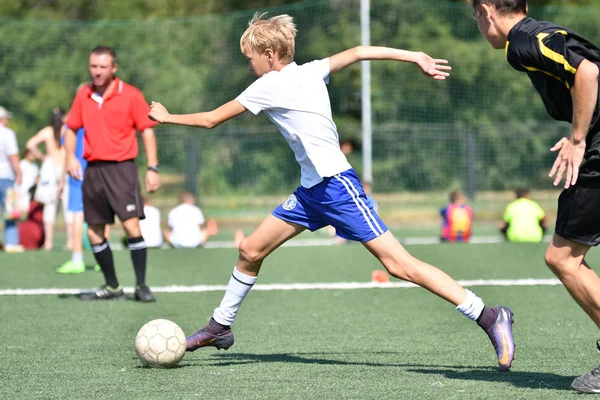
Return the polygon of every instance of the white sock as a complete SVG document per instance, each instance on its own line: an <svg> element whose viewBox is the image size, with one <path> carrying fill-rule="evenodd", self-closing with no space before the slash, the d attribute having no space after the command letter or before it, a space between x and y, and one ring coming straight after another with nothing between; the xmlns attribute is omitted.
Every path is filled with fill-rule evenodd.
<svg viewBox="0 0 600 400"><path fill-rule="evenodd" d="M481 298L477 297L474 293L469 290L466 290L467 296L463 303L457 306L456 309L468 318L474 321L480 316L484 308L484 304Z"/></svg>
<svg viewBox="0 0 600 400"><path fill-rule="evenodd" d="M228 284L226 292L219 307L214 310L213 319L220 324L228 326L232 325L235 319L236 314L240 307L242 302L258 278L241 273L235 267L232 274L232 275Z"/></svg>
<svg viewBox="0 0 600 400"><path fill-rule="evenodd" d="M83 262L83 253L81 252L73 252L72 255L72 262L75 263L79 263Z"/></svg>

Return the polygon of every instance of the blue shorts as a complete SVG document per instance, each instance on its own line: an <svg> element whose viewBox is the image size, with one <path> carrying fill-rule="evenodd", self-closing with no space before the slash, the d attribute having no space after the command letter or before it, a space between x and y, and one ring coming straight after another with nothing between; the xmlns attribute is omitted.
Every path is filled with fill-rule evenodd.
<svg viewBox="0 0 600 400"><path fill-rule="evenodd" d="M339 236L345 239L362 242L367 242L380 236L388 230L368 200L358 177L352 168L332 177L324 178L322 182L310 188L299 187L285 202L272 211L272 215L279 219L306 227L311 231L315 231L329 225L333 226Z"/></svg>
<svg viewBox="0 0 600 400"><path fill-rule="evenodd" d="M69 192L68 205L67 210L70 212L83 212L83 195L82 188L83 182L82 180L78 180L70 176L69 177ZM78 157L80 164L82 172L82 176L84 175L88 163L85 159Z"/></svg>
<svg viewBox="0 0 600 400"><path fill-rule="evenodd" d="M83 212L83 196L82 189L81 185L69 185L68 201L68 205L67 210L70 212Z"/></svg>

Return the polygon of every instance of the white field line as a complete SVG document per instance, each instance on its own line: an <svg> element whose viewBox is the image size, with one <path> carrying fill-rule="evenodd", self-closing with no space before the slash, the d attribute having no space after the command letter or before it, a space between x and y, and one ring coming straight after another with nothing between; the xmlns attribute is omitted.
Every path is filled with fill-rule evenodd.
<svg viewBox="0 0 600 400"><path fill-rule="evenodd" d="M335 238L316 238L314 239L293 239L283 244L283 247L325 247L339 245ZM430 245L442 243L438 237L431 236L425 237L414 237L398 238L401 244L406 245ZM488 244L503 243L507 241L501 236L473 236L468 244ZM203 247L213 249L236 248L232 240L228 241L208 241ZM118 243L111 243L111 249L115 251L129 250ZM543 242L549 242L552 236L548 235L543 238ZM162 247L168 249L167 244Z"/></svg>
<svg viewBox="0 0 600 400"><path fill-rule="evenodd" d="M346 290L369 289L390 289L411 288L418 287L412 283L404 282L376 283L367 282L335 282L331 283L306 283L284 284L255 284L252 291L289 291L312 290ZM556 279L500 279L482 280L466 280L458 281L463 287L486 286L552 286L561 285L560 281ZM0 296L19 295L17 296L32 295L61 295L78 294L82 292L82 289L70 288L37 288L33 289L4 289L0 290ZM152 291L156 293L192 293L222 291L226 291L226 285L196 285L192 286L172 285L173 286L152 287ZM134 288L127 287L123 290L128 293L133 293Z"/></svg>
<svg viewBox="0 0 600 400"><path fill-rule="evenodd" d="M301 247L324 246L333 246L338 244L336 238L330 239L294 239L287 242L282 246L289 247ZM414 237L398 238L401 244L406 245L429 245L442 243L439 238L430 236L428 237ZM500 236L473 236L468 244L479 244L500 243L507 242L504 238ZM233 248L235 247L232 241L210 241L205 244L204 248ZM545 236L543 240L545 242L549 242L552 236Z"/></svg>

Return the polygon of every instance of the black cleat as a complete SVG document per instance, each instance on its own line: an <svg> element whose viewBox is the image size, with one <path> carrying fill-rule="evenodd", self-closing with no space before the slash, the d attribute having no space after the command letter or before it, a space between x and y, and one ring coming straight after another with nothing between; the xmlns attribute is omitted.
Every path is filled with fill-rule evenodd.
<svg viewBox="0 0 600 400"><path fill-rule="evenodd" d="M121 286L117 288L112 288L107 285L105 285L93 291L80 293L78 296L79 299L84 301L107 300L121 300L126 298Z"/></svg>
<svg viewBox="0 0 600 400"><path fill-rule="evenodd" d="M571 387L579 392L599 394L600 392L600 366L595 368L591 371L584 375L577 378L572 382Z"/></svg>
<svg viewBox="0 0 600 400"><path fill-rule="evenodd" d="M215 347L220 350L221 349L227 350L234 344L234 337L230 328L219 326L212 318L209 325L198 331L192 335L186 338L187 346L186 352L192 352L202 347ZM209 329L214 328L215 324L220 328L218 332L210 332Z"/></svg>
<svg viewBox="0 0 600 400"><path fill-rule="evenodd" d="M136 286L135 291L134 297L136 301L145 302L152 302L156 301L156 300L148 286L144 285L138 285L140 286Z"/></svg>
<svg viewBox="0 0 600 400"><path fill-rule="evenodd" d="M588 373L577 378L572 382L571 387L579 392L588 393L600 394L600 365ZM600 353L600 339L597 342L597 348Z"/></svg>

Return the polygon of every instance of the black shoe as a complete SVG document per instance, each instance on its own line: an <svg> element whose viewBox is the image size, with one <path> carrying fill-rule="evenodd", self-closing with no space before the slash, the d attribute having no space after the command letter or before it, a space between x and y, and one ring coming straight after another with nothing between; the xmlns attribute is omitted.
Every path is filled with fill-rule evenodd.
<svg viewBox="0 0 600 400"><path fill-rule="evenodd" d="M109 285L105 285L93 291L81 293L78 296L80 300L88 301L99 300L120 300L125 299L125 295L123 291L121 286L115 289L108 286Z"/></svg>
<svg viewBox="0 0 600 400"><path fill-rule="evenodd" d="M215 347L220 350L221 349L228 350L234 343L234 337L230 327L224 327L218 332L211 333L209 330L212 325L218 324L211 318L209 325L203 328L192 335L186 338L187 346L186 352L192 352L198 349L198 348L210 346Z"/></svg>
<svg viewBox="0 0 600 400"><path fill-rule="evenodd" d="M586 374L577 378L572 382L571 387L576 390L580 392L587 393L591 393L600 394L600 366L593 369L593 370ZM597 340L597 346L599 352L600 350L600 340Z"/></svg>
<svg viewBox="0 0 600 400"><path fill-rule="evenodd" d="M587 393L593 393L597 394L600 393L600 367L596 367L590 372L584 375L577 378L572 382L571 387L576 390L580 392Z"/></svg>
<svg viewBox="0 0 600 400"><path fill-rule="evenodd" d="M155 298L152 293L148 286L144 285L140 285L135 287L135 299L136 301L145 302L152 302L156 301Z"/></svg>

